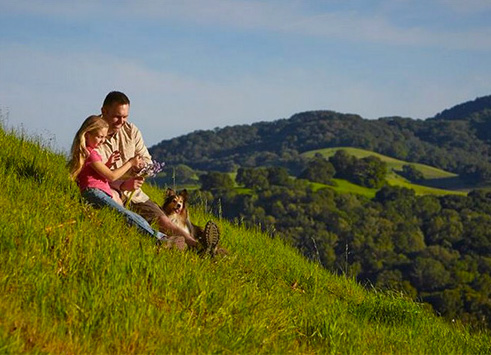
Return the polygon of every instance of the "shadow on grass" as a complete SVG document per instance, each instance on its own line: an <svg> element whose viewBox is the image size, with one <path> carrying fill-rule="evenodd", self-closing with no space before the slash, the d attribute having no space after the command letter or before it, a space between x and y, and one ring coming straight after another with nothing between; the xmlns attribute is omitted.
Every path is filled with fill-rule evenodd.
<svg viewBox="0 0 491 355"><path fill-rule="evenodd" d="M434 179L429 179L417 181L417 184L428 187L437 188L446 190L461 191L469 191L477 189L486 188L491 188L491 186L487 185L483 185L472 183L461 178L457 176L457 177L438 178Z"/></svg>

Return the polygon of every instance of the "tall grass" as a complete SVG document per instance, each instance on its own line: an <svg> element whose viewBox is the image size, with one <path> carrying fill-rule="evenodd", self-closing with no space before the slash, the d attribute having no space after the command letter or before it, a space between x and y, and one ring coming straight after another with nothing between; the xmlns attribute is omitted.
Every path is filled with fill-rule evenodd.
<svg viewBox="0 0 491 355"><path fill-rule="evenodd" d="M350 279L334 276L316 264L308 262L296 250L255 230L217 219L198 206L193 209L193 222L201 224L214 217L222 232L223 245L231 252L228 256L212 259L199 257L196 253L162 249L150 238L140 234L112 211L92 209L81 201L76 186L68 180L64 157L51 151L39 141L22 137L17 133L0 130L0 262L0 354L34 353L64 354L163 353L277 353L378 353L490 353L490 335L472 332L459 324L448 324L419 305L399 295L368 291ZM146 187L147 192L158 201L163 192L153 187Z"/></svg>

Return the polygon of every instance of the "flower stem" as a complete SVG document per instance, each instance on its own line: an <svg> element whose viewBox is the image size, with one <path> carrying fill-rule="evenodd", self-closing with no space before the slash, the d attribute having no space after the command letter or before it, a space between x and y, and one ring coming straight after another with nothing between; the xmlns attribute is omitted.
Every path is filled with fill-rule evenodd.
<svg viewBox="0 0 491 355"><path fill-rule="evenodd" d="M127 200L124 205L126 209L127 208L128 208L134 194L136 190L133 190Z"/></svg>

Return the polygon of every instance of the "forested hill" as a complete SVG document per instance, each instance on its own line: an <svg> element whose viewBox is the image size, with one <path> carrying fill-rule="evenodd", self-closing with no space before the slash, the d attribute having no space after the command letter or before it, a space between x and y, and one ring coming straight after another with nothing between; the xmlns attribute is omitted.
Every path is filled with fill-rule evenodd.
<svg viewBox="0 0 491 355"><path fill-rule="evenodd" d="M154 158L165 162L169 165L184 164L199 170L233 171L238 167L252 167L264 165L279 165L287 167L293 175L303 169L305 162L299 154L309 150L340 146L348 146L366 149L407 161L427 164L466 176L488 181L491 176L490 154L491 150L491 96L486 96L443 111L432 118L424 120L398 117L387 117L374 120L364 119L358 115L338 113L333 111L314 111L299 113L287 119L243 125L229 126L206 131L202 130L161 142L149 149Z"/></svg>
<svg viewBox="0 0 491 355"><path fill-rule="evenodd" d="M485 118L489 118L491 114L491 96L486 96L484 97L477 98L473 101L471 101L457 105L440 113L435 116L435 118L440 119L454 120L465 119L472 119L473 115L477 115L477 117Z"/></svg>

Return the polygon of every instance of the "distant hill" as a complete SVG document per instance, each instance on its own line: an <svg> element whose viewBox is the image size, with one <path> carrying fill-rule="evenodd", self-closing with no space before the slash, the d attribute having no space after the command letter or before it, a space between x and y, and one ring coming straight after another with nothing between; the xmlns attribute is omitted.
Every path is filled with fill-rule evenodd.
<svg viewBox="0 0 491 355"><path fill-rule="evenodd" d="M460 104L443 111L430 120L439 121L443 120L452 121L463 121L468 122L470 130L473 130L477 138L487 143L488 145L491 144L491 96L484 96L471 101ZM488 158L489 156L489 149L488 151Z"/></svg>
<svg viewBox="0 0 491 355"><path fill-rule="evenodd" d="M459 180L457 175L449 172L426 165L417 163L410 163L366 150L357 148L345 147L338 147L334 148L328 148L310 151L301 154L302 156L311 157L318 153L328 158L334 155L336 151L343 150L359 159L370 156L375 156L387 164L388 172L386 180L389 185L409 188L414 190L416 194L420 195L431 194L435 195L456 194L466 194L465 190L468 190L468 186L463 185L463 182ZM348 192L361 194L371 198L375 196L377 189L364 188L344 181L336 180L336 186L333 187L327 186L339 192ZM417 183L411 183L400 175L404 165L412 165L423 174L424 180ZM453 185L449 186L450 181Z"/></svg>
<svg viewBox="0 0 491 355"><path fill-rule="evenodd" d="M333 148L328 148L306 152L301 155L308 157L313 157L317 152L328 158L333 155L339 150L345 150L349 154L354 156L357 158L363 158L369 156L375 156L383 161L387 163L388 168L394 170L401 171L403 166L407 164L410 164L416 167L423 175L425 179L433 179L454 177L457 175L452 173L426 165L416 163L412 164L407 162L363 149L347 147L337 147Z"/></svg>
<svg viewBox="0 0 491 355"><path fill-rule="evenodd" d="M438 114L434 117L435 119L456 120L468 119L470 117L474 114L478 114L485 113L491 116L491 95L477 98L475 100L466 102L445 110Z"/></svg>
<svg viewBox="0 0 491 355"><path fill-rule="evenodd" d="M491 249L490 193L475 188L483 186L479 181L489 167L489 143L479 127L490 121L483 109L460 119L432 118L424 121L398 117L367 120L359 116L326 111L315 111L296 114L288 119L197 132L162 143L157 147L152 147L152 154L170 165L184 164L201 171L221 170L229 174L203 174L202 177L215 177L215 186L203 183L196 202L206 200L218 215L235 223L258 226L296 247L306 256L334 272L350 270L350 274L363 283L402 292L429 303L441 314L450 318L489 323L489 257ZM316 180L316 175L330 170L324 158L312 156L318 153L328 156L340 148L348 150L354 159L342 154L330 165L338 172L349 172L344 175L332 172L333 179ZM371 171L375 180L388 165L390 172L383 181L386 185L366 184L364 180L349 179ZM453 195L446 191L434 191L430 187L462 188L462 179L471 191ZM221 178L237 171L242 190L225 188L234 184ZM368 155L375 155L380 159L368 159L368 165L356 164L355 159L363 160ZM405 165L414 166L423 176L406 167L402 177L392 170L404 170ZM410 182L423 183L437 180L439 185L421 186ZM306 167L315 172L305 177ZM259 169L238 169L248 167Z"/></svg>
<svg viewBox="0 0 491 355"><path fill-rule="evenodd" d="M389 117L372 120L365 119L358 115L337 113L332 111L314 111L299 113L287 119L243 125L229 126L220 129L195 131L186 135L163 141L149 149L154 158L167 162L168 167L183 164L197 170L235 171L239 167L252 167L268 165L277 165L287 167L292 175L296 175L305 167L306 159L300 154L311 150L345 146L365 149L405 161L424 164L448 171L476 182L491 180L491 97L487 96L446 110L432 118L425 120L397 117Z"/></svg>

